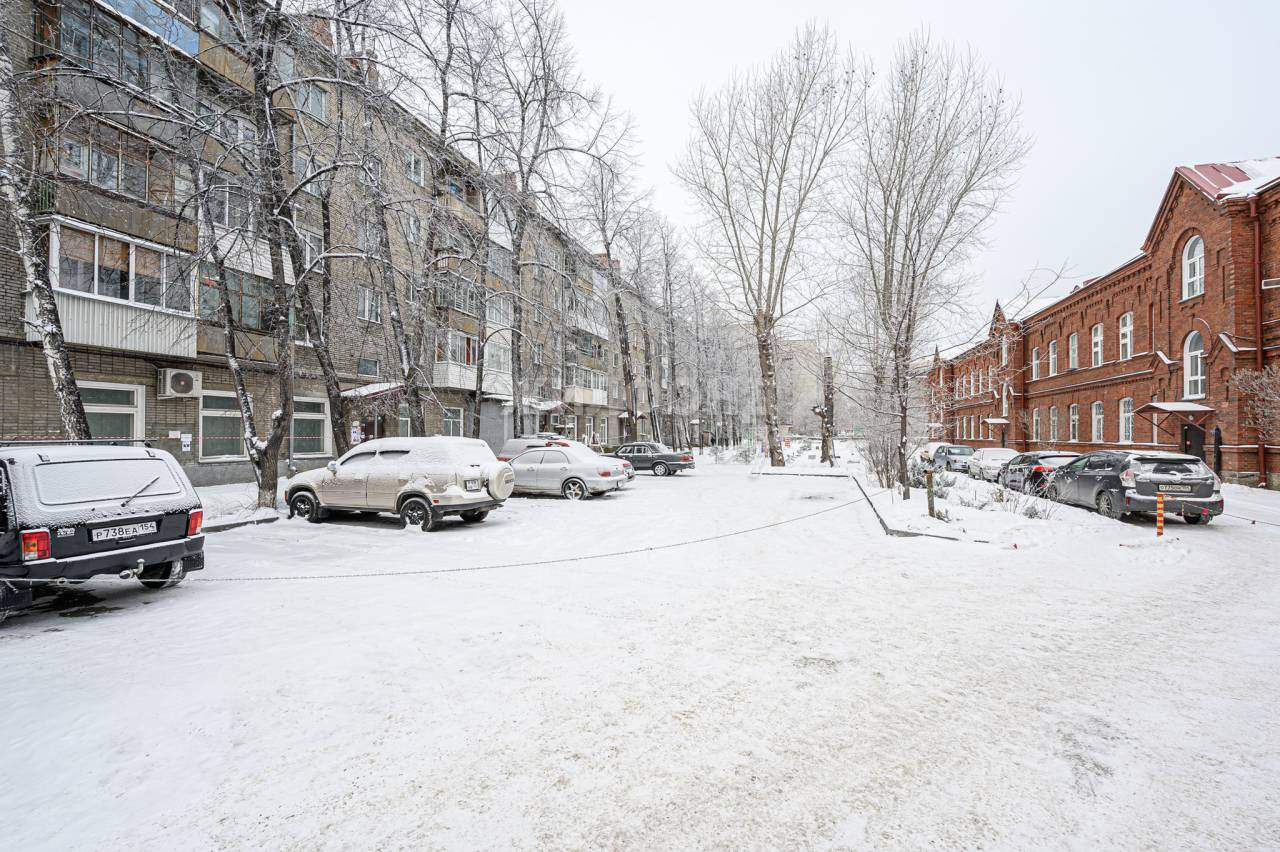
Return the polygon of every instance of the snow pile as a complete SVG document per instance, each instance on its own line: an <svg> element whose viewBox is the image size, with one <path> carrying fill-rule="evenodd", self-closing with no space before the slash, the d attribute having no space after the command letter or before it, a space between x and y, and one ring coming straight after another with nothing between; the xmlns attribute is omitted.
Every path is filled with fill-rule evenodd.
<svg viewBox="0 0 1280 852"><path fill-rule="evenodd" d="M279 517L284 505L283 495L288 479L281 478L278 491L277 508L257 507L257 483L245 483L200 487L196 489L204 509L204 527L206 531L213 531L223 526L261 521Z"/></svg>

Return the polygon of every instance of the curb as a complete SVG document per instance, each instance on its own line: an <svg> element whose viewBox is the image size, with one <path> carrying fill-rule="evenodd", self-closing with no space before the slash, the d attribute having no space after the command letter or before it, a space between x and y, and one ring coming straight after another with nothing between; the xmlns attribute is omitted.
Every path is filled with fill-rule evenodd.
<svg viewBox="0 0 1280 852"><path fill-rule="evenodd" d="M231 530L243 527L269 523L273 523L280 520L280 515L267 517L226 523L225 524L208 526L202 530L206 533L217 533Z"/></svg>

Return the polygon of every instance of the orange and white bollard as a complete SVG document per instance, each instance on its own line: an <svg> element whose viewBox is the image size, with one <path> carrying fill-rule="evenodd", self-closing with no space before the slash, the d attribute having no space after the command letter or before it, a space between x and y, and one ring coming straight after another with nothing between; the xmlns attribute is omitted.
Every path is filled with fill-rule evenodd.
<svg viewBox="0 0 1280 852"><path fill-rule="evenodd" d="M1164 532L1164 497L1163 493L1157 493L1156 498L1156 533L1157 537L1162 537Z"/></svg>

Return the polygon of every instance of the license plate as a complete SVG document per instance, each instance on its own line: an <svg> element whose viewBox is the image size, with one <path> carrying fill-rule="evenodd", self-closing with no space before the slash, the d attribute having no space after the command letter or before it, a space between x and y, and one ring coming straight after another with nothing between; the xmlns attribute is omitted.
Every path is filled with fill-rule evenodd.
<svg viewBox="0 0 1280 852"><path fill-rule="evenodd" d="M1188 493L1192 492L1193 488L1191 485L1184 485L1162 484L1158 486L1158 491L1166 493Z"/></svg>
<svg viewBox="0 0 1280 852"><path fill-rule="evenodd" d="M477 479L469 479L465 481L465 488L469 491L477 491L481 490L481 481Z"/></svg>
<svg viewBox="0 0 1280 852"><path fill-rule="evenodd" d="M148 522L111 527L93 530L91 534L91 540L95 542L133 538L139 536L157 533L157 522Z"/></svg>

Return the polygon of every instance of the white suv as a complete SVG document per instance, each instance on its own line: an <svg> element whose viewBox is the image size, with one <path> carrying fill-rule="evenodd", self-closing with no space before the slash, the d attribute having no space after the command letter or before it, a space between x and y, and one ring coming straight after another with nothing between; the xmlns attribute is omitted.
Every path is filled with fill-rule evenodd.
<svg viewBox="0 0 1280 852"><path fill-rule="evenodd" d="M485 441L452 437L427 437L419 438L385 438L363 442L325 467L292 476L286 492L291 517L298 516L312 522L320 522L333 510L398 514L403 522L431 531L448 515L458 515L467 523L483 522L489 511L502 505L514 489L514 475L510 466L497 460Z"/></svg>

